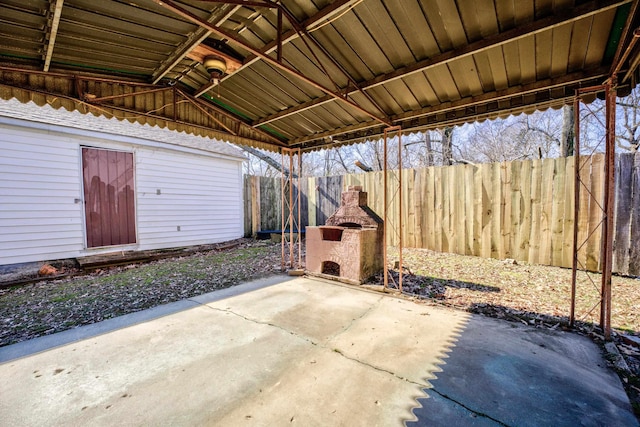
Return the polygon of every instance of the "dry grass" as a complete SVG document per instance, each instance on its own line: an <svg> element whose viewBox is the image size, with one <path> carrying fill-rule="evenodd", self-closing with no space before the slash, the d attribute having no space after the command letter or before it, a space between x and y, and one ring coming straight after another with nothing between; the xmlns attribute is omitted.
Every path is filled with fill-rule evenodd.
<svg viewBox="0 0 640 427"><path fill-rule="evenodd" d="M86 275L0 289L0 346L7 345L119 316L229 287L254 279L279 272L280 268L280 245L247 239L241 239L237 248L219 251L215 250L193 253L189 255L156 261L146 264L135 264L98 271Z"/></svg>
<svg viewBox="0 0 640 427"><path fill-rule="evenodd" d="M448 304L472 311L483 312L505 309L551 317L567 321L570 311L571 297L571 270L549 266L514 264L498 260L435 252L422 249L404 249L403 254L403 263L415 276L404 290L436 298ZM612 280L612 326L617 329L634 333L640 333L640 279L614 276ZM593 273L577 272L576 319L580 321L598 323L600 314L599 295L601 276Z"/></svg>

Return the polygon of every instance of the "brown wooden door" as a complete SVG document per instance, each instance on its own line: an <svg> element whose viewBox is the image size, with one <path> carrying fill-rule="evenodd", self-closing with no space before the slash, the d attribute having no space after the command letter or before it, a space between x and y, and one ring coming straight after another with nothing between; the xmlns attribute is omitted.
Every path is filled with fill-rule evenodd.
<svg viewBox="0 0 640 427"><path fill-rule="evenodd" d="M135 218L135 205L133 153L83 147L82 152L82 158L85 210L87 242L87 247L95 247L136 243Z"/></svg>

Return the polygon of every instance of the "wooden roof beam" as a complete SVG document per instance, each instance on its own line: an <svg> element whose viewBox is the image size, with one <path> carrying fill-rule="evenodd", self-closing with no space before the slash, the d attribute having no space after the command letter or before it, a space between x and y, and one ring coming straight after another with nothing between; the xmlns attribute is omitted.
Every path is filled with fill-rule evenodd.
<svg viewBox="0 0 640 427"><path fill-rule="evenodd" d="M357 89L350 89L345 93L350 96L360 90L366 90L404 77L413 73L422 72L440 65L448 63L454 60L473 55L512 41L529 36L569 23L582 19L612 8L616 8L633 0L609 0L604 2L598 1L592 1L566 11L522 25L512 29L444 53L439 54L432 57L398 69L386 74L381 75L359 84ZM253 122L253 126L256 127L300 112L334 100L328 96L324 96L276 113Z"/></svg>
<svg viewBox="0 0 640 427"><path fill-rule="evenodd" d="M47 18L47 32L45 35L45 50L43 71L48 72L49 70L54 48L63 6L65 0L51 0Z"/></svg>

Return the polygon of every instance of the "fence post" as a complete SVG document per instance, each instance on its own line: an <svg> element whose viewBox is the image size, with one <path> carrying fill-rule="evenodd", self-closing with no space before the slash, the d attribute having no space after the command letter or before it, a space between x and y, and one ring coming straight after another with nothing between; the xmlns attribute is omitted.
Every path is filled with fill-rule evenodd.
<svg viewBox="0 0 640 427"><path fill-rule="evenodd" d="M256 176L251 176L253 177L249 177L250 181L251 201L251 232L253 237L257 236L257 232L261 231L261 226L260 191L260 177Z"/></svg>

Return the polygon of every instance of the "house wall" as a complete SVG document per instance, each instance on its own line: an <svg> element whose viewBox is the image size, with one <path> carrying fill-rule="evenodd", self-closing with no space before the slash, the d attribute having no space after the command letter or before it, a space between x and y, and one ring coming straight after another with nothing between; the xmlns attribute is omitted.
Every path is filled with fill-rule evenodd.
<svg viewBox="0 0 640 427"><path fill-rule="evenodd" d="M223 161L209 157L198 156L161 150L140 150L135 153L137 200L138 236L141 249L152 249L218 242L242 237L244 233L243 227L242 177L241 163L236 161Z"/></svg>
<svg viewBox="0 0 640 427"><path fill-rule="evenodd" d="M239 238L243 235L242 172L242 159L143 139L118 136L0 117L0 265L77 257L117 250L143 250L213 243ZM86 249L81 168L81 146L119 150L133 152L135 164L137 244L131 245Z"/></svg>

